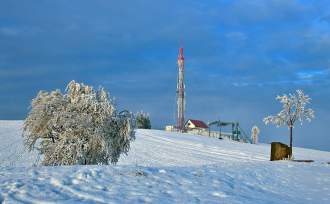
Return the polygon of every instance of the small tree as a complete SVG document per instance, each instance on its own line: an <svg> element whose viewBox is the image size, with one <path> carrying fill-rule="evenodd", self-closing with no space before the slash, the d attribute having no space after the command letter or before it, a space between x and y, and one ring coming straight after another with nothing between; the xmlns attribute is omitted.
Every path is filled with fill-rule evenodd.
<svg viewBox="0 0 330 204"><path fill-rule="evenodd" d="M260 130L256 125L252 127L251 132L251 136L252 142L253 144L257 144L258 142L258 136L260 132Z"/></svg>
<svg viewBox="0 0 330 204"><path fill-rule="evenodd" d="M307 95L304 94L302 90L296 90L296 93L287 95L285 94L282 96L277 96L276 98L281 104L282 102L283 110L278 113L277 115L273 116L269 116L263 119L263 120L266 125L270 123L274 123L277 127L285 125L288 126L290 133L290 146L292 149L293 135L293 130L295 122L298 121L302 124L304 120L306 120L310 122L313 117L314 119L314 111L311 109L306 109L305 106L311 103L311 98Z"/></svg>
<svg viewBox="0 0 330 204"><path fill-rule="evenodd" d="M144 129L151 129L151 122L149 116L150 115L141 111L136 114L136 124L137 128Z"/></svg>
<svg viewBox="0 0 330 204"><path fill-rule="evenodd" d="M40 91L36 98L32 100L31 110L24 123L24 127L23 136L25 140L25 144L30 151L36 148L43 156L42 165L60 165L91 164L101 164L116 163L121 153L127 153L130 146L130 141L134 139L133 117L129 114L118 114L113 103L108 94L103 88L96 90L89 86L71 81L68 85L65 93L63 94L58 90L50 92Z"/></svg>

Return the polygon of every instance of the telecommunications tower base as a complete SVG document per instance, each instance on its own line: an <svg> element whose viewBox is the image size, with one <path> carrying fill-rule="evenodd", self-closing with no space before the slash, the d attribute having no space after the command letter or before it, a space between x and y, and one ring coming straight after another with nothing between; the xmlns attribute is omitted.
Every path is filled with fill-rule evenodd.
<svg viewBox="0 0 330 204"><path fill-rule="evenodd" d="M184 63L183 48L180 48L179 50L178 61L178 71L177 88L177 92L176 90L177 96L177 120L176 129L181 132L185 131L184 130L185 120L184 113L185 115L185 93L184 74Z"/></svg>

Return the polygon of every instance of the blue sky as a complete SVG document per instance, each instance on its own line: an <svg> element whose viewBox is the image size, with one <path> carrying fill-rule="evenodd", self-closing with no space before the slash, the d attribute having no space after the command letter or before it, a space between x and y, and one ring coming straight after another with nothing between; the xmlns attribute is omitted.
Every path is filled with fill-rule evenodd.
<svg viewBox="0 0 330 204"><path fill-rule="evenodd" d="M263 125L262 118L280 111L281 106L275 100L276 95L291 92L297 89L302 89L313 99L312 106L316 113L316 119L309 124L297 125L294 131L294 145L330 151L330 130L328 126L330 118L330 3L326 0L313 1L301 0L247 0L163 1L143 0L139 1L75 0L71 1L31 0L22 1L14 0L1 0L0 5L0 119L24 119L28 111L29 103L39 90L63 89L71 79L95 86L104 86L116 100L119 107L135 111L143 110L150 113L154 127L159 128L175 122L175 94L177 67L176 62L179 46L183 46L186 63L187 117L209 121L219 119L229 121L239 121L247 133L255 123L261 128L261 142L279 141L288 142L288 132L286 127L280 128Z"/></svg>

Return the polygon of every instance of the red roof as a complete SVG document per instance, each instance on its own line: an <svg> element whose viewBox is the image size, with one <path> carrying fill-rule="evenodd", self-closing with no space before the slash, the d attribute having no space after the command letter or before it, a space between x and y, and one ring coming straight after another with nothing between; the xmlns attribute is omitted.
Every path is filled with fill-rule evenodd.
<svg viewBox="0 0 330 204"><path fill-rule="evenodd" d="M194 120L190 119L186 122L191 121L191 123L192 123L198 128L208 128L208 127L204 122L199 120Z"/></svg>

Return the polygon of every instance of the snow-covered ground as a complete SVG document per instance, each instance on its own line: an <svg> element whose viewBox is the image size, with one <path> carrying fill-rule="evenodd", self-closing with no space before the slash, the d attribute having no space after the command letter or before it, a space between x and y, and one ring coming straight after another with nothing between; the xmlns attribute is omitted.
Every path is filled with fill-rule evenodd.
<svg viewBox="0 0 330 204"><path fill-rule="evenodd" d="M26 153L21 136L22 121L0 121L0 202L7 203L330 203L330 164L330 152L325 152L300 148L294 148L294 155L296 159L313 159L315 163L298 163L287 161L269 162L270 146L265 144L255 145L241 143L185 134L180 134L154 130L137 130L136 139L132 144L131 150L127 156L122 156L117 166L84 166L44 167L36 166L38 158L36 153Z"/></svg>

